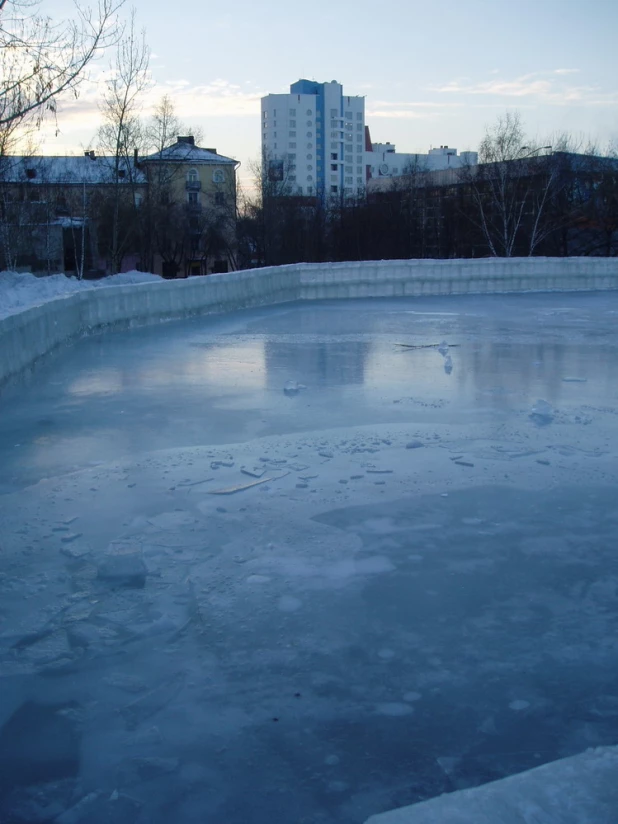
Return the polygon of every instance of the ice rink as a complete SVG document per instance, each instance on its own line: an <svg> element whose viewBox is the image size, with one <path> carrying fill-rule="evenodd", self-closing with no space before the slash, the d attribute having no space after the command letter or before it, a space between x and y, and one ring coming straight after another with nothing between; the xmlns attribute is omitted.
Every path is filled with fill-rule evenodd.
<svg viewBox="0 0 618 824"><path fill-rule="evenodd" d="M360 824L373 814L509 775L595 746L618 743L618 293L555 294L304 302L86 337L54 353L0 394L0 822L74 824Z"/></svg>

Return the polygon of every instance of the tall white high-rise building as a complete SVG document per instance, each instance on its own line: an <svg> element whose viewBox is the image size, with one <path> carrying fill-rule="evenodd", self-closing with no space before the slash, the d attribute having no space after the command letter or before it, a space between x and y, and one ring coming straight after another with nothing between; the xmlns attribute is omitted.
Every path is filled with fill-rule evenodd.
<svg viewBox="0 0 618 824"><path fill-rule="evenodd" d="M301 79L290 86L290 94L271 94L261 99L262 148L265 173L270 181L282 181L282 193L317 197L324 201L336 198L349 198L365 194L366 176L365 151L365 102L362 96L344 96L342 85L335 81L324 83Z"/></svg>

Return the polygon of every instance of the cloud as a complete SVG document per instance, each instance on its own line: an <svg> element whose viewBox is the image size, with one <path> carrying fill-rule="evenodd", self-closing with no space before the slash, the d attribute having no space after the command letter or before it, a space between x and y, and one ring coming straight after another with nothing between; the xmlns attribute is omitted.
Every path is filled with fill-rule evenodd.
<svg viewBox="0 0 618 824"><path fill-rule="evenodd" d="M492 96L496 97L526 99L553 105L566 105L577 103L584 105L598 105L600 101L613 102L616 96L616 92L607 92L596 86L571 84L561 78L578 73L579 69L560 68L546 72L534 72L511 79L506 79L497 77L481 82L472 82L467 78L459 78L437 87L432 87L430 91L440 94L452 94L474 96Z"/></svg>

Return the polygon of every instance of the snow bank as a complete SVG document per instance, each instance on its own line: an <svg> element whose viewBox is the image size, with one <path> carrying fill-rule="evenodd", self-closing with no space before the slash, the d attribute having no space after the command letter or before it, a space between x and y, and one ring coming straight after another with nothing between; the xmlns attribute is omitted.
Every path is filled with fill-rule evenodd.
<svg viewBox="0 0 618 824"><path fill-rule="evenodd" d="M575 756L550 763L529 771L478 787L440 796L431 800L371 817L366 824L527 824L614 824L618 819L618 747L601 747Z"/></svg>
<svg viewBox="0 0 618 824"><path fill-rule="evenodd" d="M517 259L385 261L308 264L297 264L166 282L157 276L134 272L90 282L73 281L61 276L37 279L31 275L7 274L5 288L0 289L0 382L32 364L36 359L62 343L98 329L156 322L198 314L223 312L296 300L460 294L486 294L516 292L618 289L618 258L522 258Z"/></svg>
<svg viewBox="0 0 618 824"><path fill-rule="evenodd" d="M159 276L134 270L133 271L96 280L79 280L60 274L42 277L37 277L31 274L8 271L0 272L0 319L34 306L40 305L57 298L85 290L103 287L162 281Z"/></svg>

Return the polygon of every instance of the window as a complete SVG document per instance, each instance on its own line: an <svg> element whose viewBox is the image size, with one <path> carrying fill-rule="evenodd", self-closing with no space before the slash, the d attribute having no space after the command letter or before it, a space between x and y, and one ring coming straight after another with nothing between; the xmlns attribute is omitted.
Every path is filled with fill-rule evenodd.
<svg viewBox="0 0 618 824"><path fill-rule="evenodd" d="M362 177L357 177L357 184L362 184L364 182Z"/></svg>
<svg viewBox="0 0 618 824"><path fill-rule="evenodd" d="M313 128L313 122L312 120L308 120L307 123L307 127Z"/></svg>
<svg viewBox="0 0 618 824"><path fill-rule="evenodd" d="M345 171L347 174L351 174L353 170L352 167L353 166L347 166L345 167Z"/></svg>
<svg viewBox="0 0 618 824"><path fill-rule="evenodd" d="M294 120L290 120L289 123L289 127L292 128L296 128L296 121Z"/></svg>
<svg viewBox="0 0 618 824"><path fill-rule="evenodd" d="M263 118L267 120L268 114L265 110L263 113Z"/></svg>
<svg viewBox="0 0 618 824"><path fill-rule="evenodd" d="M36 176L36 170L32 168L27 168L26 171L26 178L30 180L35 178Z"/></svg>
<svg viewBox="0 0 618 824"><path fill-rule="evenodd" d="M215 195L215 205L220 206L221 206L225 205L225 201L224 194L223 192L216 192Z"/></svg>
<svg viewBox="0 0 618 824"><path fill-rule="evenodd" d="M295 161L296 159L296 153L288 153L288 157L290 160L291 161Z"/></svg>
<svg viewBox="0 0 618 824"><path fill-rule="evenodd" d="M352 140L352 134L348 133L346 133L345 137L346 141L351 142Z"/></svg>
<svg viewBox="0 0 618 824"><path fill-rule="evenodd" d="M194 191L190 191L187 196L188 198L188 203L192 205L197 205L199 202L199 197L198 193Z"/></svg>
<svg viewBox="0 0 618 824"><path fill-rule="evenodd" d="M192 184L194 184L198 182L198 173L196 169L192 169L188 172L187 177L187 181Z"/></svg>
<svg viewBox="0 0 618 824"><path fill-rule="evenodd" d="M312 116L313 113L311 109L308 109L306 112L307 116Z"/></svg>
<svg viewBox="0 0 618 824"><path fill-rule="evenodd" d="M313 159L313 155L310 153L308 153L306 157L307 160L311 160Z"/></svg>
<svg viewBox="0 0 618 824"><path fill-rule="evenodd" d="M360 186L357 188L357 192L359 195L363 195L365 190L364 191L364 187Z"/></svg>
<svg viewBox="0 0 618 824"><path fill-rule="evenodd" d="M292 149L296 149L296 143L294 142L290 142L289 144L289 148Z"/></svg>
<svg viewBox="0 0 618 824"><path fill-rule="evenodd" d="M356 119L360 121L362 121L363 116L362 113L363 112L357 112L356 115Z"/></svg>
<svg viewBox="0 0 618 824"><path fill-rule="evenodd" d="M275 138L276 140L277 134L275 131L273 134L273 138Z"/></svg>
<svg viewBox="0 0 618 824"><path fill-rule="evenodd" d="M339 113L337 109L334 108L330 110L331 118L337 118L339 115Z"/></svg>
<svg viewBox="0 0 618 824"><path fill-rule="evenodd" d="M335 120L331 120L331 129L338 129L339 127L339 125L337 121Z"/></svg>
<svg viewBox="0 0 618 824"><path fill-rule="evenodd" d="M290 108L289 111L289 116L291 117L295 117L296 115L296 109L294 108Z"/></svg>
<svg viewBox="0 0 618 824"><path fill-rule="evenodd" d="M288 178L289 181L292 182L296 182L296 175L289 175Z"/></svg>
<svg viewBox="0 0 618 824"><path fill-rule="evenodd" d="M312 132L310 131L308 131L306 135L307 137L307 138L311 139L313 136Z"/></svg>
<svg viewBox="0 0 618 824"><path fill-rule="evenodd" d="M331 143L331 147L332 149L336 149L338 148L338 144L336 141L332 141Z"/></svg>
<svg viewBox="0 0 618 824"><path fill-rule="evenodd" d="M356 171L359 175L363 173L363 171L362 166L357 166Z"/></svg>
<svg viewBox="0 0 618 824"><path fill-rule="evenodd" d="M118 172L118 178L124 179L126 175L126 171L123 169L119 169Z"/></svg>
<svg viewBox="0 0 618 824"><path fill-rule="evenodd" d="M336 161L338 158L338 154L336 153L331 153L331 160Z"/></svg>
<svg viewBox="0 0 618 824"><path fill-rule="evenodd" d="M313 144L310 142L308 143L307 144L307 149L311 149L313 148Z"/></svg>
<svg viewBox="0 0 618 824"><path fill-rule="evenodd" d="M212 178L213 182L219 184L224 182L225 178L224 172L221 170L215 170L213 173Z"/></svg>
<svg viewBox="0 0 618 824"><path fill-rule="evenodd" d="M313 187L310 185L308 186L307 187L307 194L311 195L313 191Z"/></svg>
<svg viewBox="0 0 618 824"><path fill-rule="evenodd" d="M398 169L399 168L395 167L392 169L392 173L394 174L398 174Z"/></svg>
<svg viewBox="0 0 618 824"><path fill-rule="evenodd" d="M292 138L296 138L296 132L295 130L291 130L289 133L289 137Z"/></svg>
<svg viewBox="0 0 618 824"><path fill-rule="evenodd" d="M331 137L331 139L336 138L338 138L338 132L335 131L331 131L330 135Z"/></svg>
<svg viewBox="0 0 618 824"><path fill-rule="evenodd" d="M357 123L357 124L356 128L358 132L362 132L363 131L363 127L362 123Z"/></svg>
<svg viewBox="0 0 618 824"><path fill-rule="evenodd" d="M306 181L312 181L313 179L312 175L310 174L308 174L306 179L308 180Z"/></svg>
<svg viewBox="0 0 618 824"><path fill-rule="evenodd" d="M331 171L335 172L339 169L338 168L337 164L331 164Z"/></svg>
<svg viewBox="0 0 618 824"><path fill-rule="evenodd" d="M352 120L352 118L353 116L351 111L346 111L345 114L345 119L348 120Z"/></svg>
<svg viewBox="0 0 618 824"><path fill-rule="evenodd" d="M351 177L346 177L345 179L345 183L348 184L352 184L353 182L353 178Z"/></svg>
<svg viewBox="0 0 618 824"><path fill-rule="evenodd" d="M332 194L336 194L338 191L338 186L336 185L331 185L330 190Z"/></svg>
<svg viewBox="0 0 618 824"><path fill-rule="evenodd" d="M313 166L310 164L307 165L307 170L309 171L313 171Z"/></svg>

